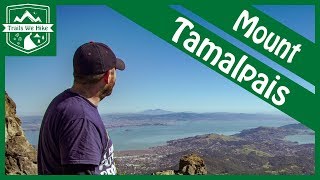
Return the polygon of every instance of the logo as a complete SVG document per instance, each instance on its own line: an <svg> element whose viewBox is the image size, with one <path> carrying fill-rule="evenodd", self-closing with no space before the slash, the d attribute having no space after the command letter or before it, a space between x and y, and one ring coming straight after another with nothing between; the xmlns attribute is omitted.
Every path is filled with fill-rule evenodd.
<svg viewBox="0 0 320 180"><path fill-rule="evenodd" d="M50 28L54 25L50 23L50 6L31 4L21 4L19 5L15 5L7 6L6 11L6 24L3 24L5 29L2 31L6 33L6 43L11 47L19 51L29 54L38 50L42 49L50 43L50 33L54 31Z"/></svg>

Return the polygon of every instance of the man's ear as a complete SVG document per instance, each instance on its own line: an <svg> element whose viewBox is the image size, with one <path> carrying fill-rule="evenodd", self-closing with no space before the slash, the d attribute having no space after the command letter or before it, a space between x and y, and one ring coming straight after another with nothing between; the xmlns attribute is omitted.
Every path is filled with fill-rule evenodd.
<svg viewBox="0 0 320 180"><path fill-rule="evenodd" d="M114 83L115 81L115 68L111 69L107 72L109 72L108 81L110 83Z"/></svg>
<svg viewBox="0 0 320 180"><path fill-rule="evenodd" d="M104 77L104 81L107 85L109 82L109 71L110 71L110 70L105 73L103 79Z"/></svg>

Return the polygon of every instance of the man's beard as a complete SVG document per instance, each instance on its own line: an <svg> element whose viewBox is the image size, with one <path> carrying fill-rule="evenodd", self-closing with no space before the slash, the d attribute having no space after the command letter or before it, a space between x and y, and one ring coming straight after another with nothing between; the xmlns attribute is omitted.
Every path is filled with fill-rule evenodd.
<svg viewBox="0 0 320 180"><path fill-rule="evenodd" d="M114 84L111 86L109 86L101 90L99 94L100 101L104 99L106 97L111 95L112 93L112 89L113 91Z"/></svg>

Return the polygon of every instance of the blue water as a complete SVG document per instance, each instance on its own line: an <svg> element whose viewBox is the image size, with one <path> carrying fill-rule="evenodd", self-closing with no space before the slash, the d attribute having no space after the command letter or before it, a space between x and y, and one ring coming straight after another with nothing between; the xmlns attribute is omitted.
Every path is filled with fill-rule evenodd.
<svg viewBox="0 0 320 180"><path fill-rule="evenodd" d="M315 136L313 135L288 135L290 136L286 136L285 139L285 140L299 143L300 144L315 144Z"/></svg>
<svg viewBox="0 0 320 180"><path fill-rule="evenodd" d="M176 139L188 137L205 134L214 133L227 135L231 135L239 132L245 129L255 128L261 126L273 127L277 127L298 122L291 120L261 120L257 121L249 120L207 120L195 121L187 120L185 121L175 121L175 123L165 126L143 126L125 127L110 129L108 129L109 135L112 139L116 150L133 150L144 149L155 146L162 145L166 144L166 141ZM36 145L38 142L39 131L26 131L25 133L27 137L31 144ZM303 137L307 139L309 137Z"/></svg>

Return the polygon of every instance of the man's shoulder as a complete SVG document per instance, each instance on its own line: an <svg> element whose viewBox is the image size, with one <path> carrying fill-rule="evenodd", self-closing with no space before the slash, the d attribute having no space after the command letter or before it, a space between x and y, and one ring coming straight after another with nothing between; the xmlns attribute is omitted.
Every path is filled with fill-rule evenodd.
<svg viewBox="0 0 320 180"><path fill-rule="evenodd" d="M87 102L81 97L74 93L70 92L70 90L65 90L65 91L61 93L53 99L52 103L52 108L54 108L56 112L69 113L75 113L80 114L78 113L83 113L84 109L84 104L85 106Z"/></svg>
<svg viewBox="0 0 320 180"><path fill-rule="evenodd" d="M101 118L96 107L95 107L91 104L85 99L81 96L68 90L66 90L54 98L48 108L46 113L47 115L46 117L50 119L53 118L55 119L58 118L60 119L59 122L66 122L64 123L78 119L84 119L88 121L90 121L97 126L100 125Z"/></svg>
<svg viewBox="0 0 320 180"><path fill-rule="evenodd" d="M61 93L61 96L58 101L60 101L57 105L57 110L65 113L78 115L78 116L82 115L84 118L91 119L91 117L95 119L99 114L96 107L86 99L78 94L74 93L69 90L64 91L66 92Z"/></svg>

